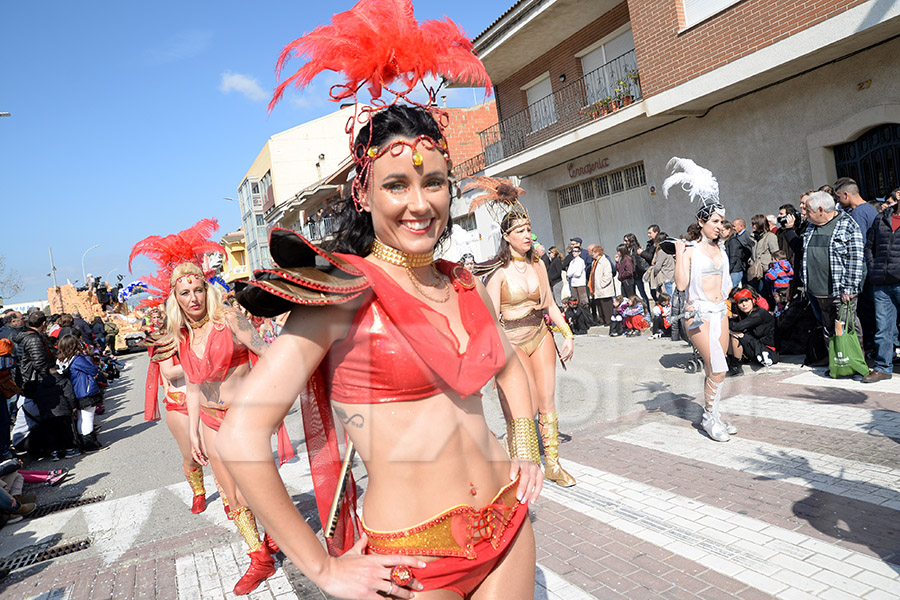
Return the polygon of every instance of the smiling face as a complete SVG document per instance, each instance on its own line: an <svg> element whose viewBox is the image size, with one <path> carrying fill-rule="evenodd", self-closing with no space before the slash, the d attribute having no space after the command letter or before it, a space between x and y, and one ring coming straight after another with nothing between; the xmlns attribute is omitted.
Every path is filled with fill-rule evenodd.
<svg viewBox="0 0 900 600"><path fill-rule="evenodd" d="M449 183L447 163L442 153L435 149L429 150L419 143L417 150L421 157L421 163L417 167L413 162L413 150L408 146L401 146L402 151L395 155L391 151L387 152L373 163L370 188L361 202L362 209L371 214L376 238L386 245L409 254L431 253L448 224L450 201Z"/></svg>
<svg viewBox="0 0 900 600"><path fill-rule="evenodd" d="M206 315L207 309L207 296L206 283L200 276L188 274L178 279L175 284L174 288L174 292L177 304L184 314L192 321L199 321Z"/></svg>
<svg viewBox="0 0 900 600"><path fill-rule="evenodd" d="M722 224L724 220L723 216L717 213L713 213L713 214L706 223L699 219L698 222L701 228L701 233L703 237L715 240L721 236L722 230Z"/></svg>
<svg viewBox="0 0 900 600"><path fill-rule="evenodd" d="M514 254L519 256L523 256L531 249L532 243L530 222L526 220L520 220L515 222L513 228L502 236L506 240Z"/></svg>

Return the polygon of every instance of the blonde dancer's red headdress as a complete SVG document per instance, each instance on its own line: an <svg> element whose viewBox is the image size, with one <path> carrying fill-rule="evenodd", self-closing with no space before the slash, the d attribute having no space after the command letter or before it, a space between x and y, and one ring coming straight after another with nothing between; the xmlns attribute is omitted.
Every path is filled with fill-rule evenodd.
<svg viewBox="0 0 900 600"><path fill-rule="evenodd" d="M130 253L128 267L130 272L135 256L144 255L157 264L159 268L156 275L141 277L147 284L152 297L142 301L138 308L161 305L170 292L170 277L175 267L181 263L190 262L203 269L203 259L205 254L215 252L224 254L224 248L218 243L208 238L220 228L215 219L202 219L192 226L175 234L164 236L150 236L136 243ZM204 272L205 277L213 276L213 272L209 270Z"/></svg>
<svg viewBox="0 0 900 600"><path fill-rule="evenodd" d="M448 114L433 105L437 90L426 86L428 105L417 104L407 96L429 74L436 78L485 88L490 93L491 82L483 65L473 52L473 45L462 30L448 18L417 23L411 0L361 0L351 9L333 16L331 24L320 26L286 46L278 59L276 72L279 76L291 57L307 56L307 62L292 75L278 84L269 106L270 112L290 85L303 88L318 74L325 70L343 73L346 82L331 87L329 94L332 100L340 101L352 98L356 107L345 128L350 138L350 150L357 167L357 175L352 186L351 195L358 205L360 191L374 160L388 152L399 154L405 145L411 148L414 163L418 166L422 159L418 145L428 150L438 148L449 162L450 158L445 142L421 136L412 142L395 141L382 148L371 147L371 137L366 143L355 145L355 129L368 123L373 113L403 100L431 111L442 131L448 125ZM365 86L372 98L370 106L359 106L358 93ZM394 96L389 102L381 98L383 90Z"/></svg>

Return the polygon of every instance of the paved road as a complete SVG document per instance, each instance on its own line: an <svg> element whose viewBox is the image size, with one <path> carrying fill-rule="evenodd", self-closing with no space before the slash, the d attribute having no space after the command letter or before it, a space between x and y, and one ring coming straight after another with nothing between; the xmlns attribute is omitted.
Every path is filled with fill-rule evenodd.
<svg viewBox="0 0 900 600"><path fill-rule="evenodd" d="M848 380L831 380L821 371L785 365L727 380L724 407L741 433L728 444L715 444L696 429L702 378L678 368L691 354L683 344L644 338L612 339L600 335L579 337L575 362L559 379L562 428L572 438L560 446L564 463L580 482L573 489L549 488L531 511L539 548L535 599L819 598L876 600L900 597L900 379L867 386ZM107 494L104 501L13 524L0 531L0 560L33 545L55 546L91 538L89 549L17 570L0 587L2 598L226 598L248 559L214 492L208 510L198 517L189 513L190 492L180 473L179 456L164 425L142 422L142 387L146 357L135 356L134 367L113 391L101 436L111 448L72 462L74 476L59 489L40 488L43 502L66 496ZM286 560L282 570L250 598L321 598L325 597ZM282 476L304 514L314 514L305 456L282 468ZM499 433L504 429L491 392L485 396L489 424ZM297 414L291 414L287 424L296 437L300 430Z"/></svg>

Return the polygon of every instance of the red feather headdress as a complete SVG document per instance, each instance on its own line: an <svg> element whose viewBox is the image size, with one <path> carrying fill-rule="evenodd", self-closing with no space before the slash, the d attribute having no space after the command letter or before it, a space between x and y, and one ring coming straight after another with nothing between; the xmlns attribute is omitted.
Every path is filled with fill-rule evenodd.
<svg viewBox="0 0 900 600"><path fill-rule="evenodd" d="M136 243L130 253L128 266L130 272L133 259L139 255L145 255L160 267L154 276L144 276L140 278L148 284L148 290L154 297L143 300L139 307L155 306L163 303L170 292L170 276L176 266L186 262L193 263L202 269L204 254L216 252L224 254L224 248L218 243L209 239L220 227L215 219L202 219L191 227L174 234L163 236L150 236ZM205 278L213 275L212 271L204 272Z"/></svg>
<svg viewBox="0 0 900 600"><path fill-rule="evenodd" d="M359 208L360 191L365 185L372 162L387 152L401 153L404 145L410 147L414 164L421 164L420 143L425 150L438 149L450 161L446 143L422 135L413 142L395 141L383 148L371 148L371 139L361 147L354 147L356 126L368 124L373 112L393 105L402 99L432 112L441 131L447 126L448 114L433 105L438 90L427 87L428 105L420 105L407 96L428 75L447 81L482 87L490 94L491 82L484 66L473 52L473 45L461 28L449 19L424 21L421 25L416 21L411 0L361 0L351 9L333 16L331 24L322 25L287 45L279 57L275 71L279 78L287 62L293 57L307 56L307 62L292 75L279 83L269 104L270 113L290 85L301 88L309 84L316 75L326 70L342 73L346 82L333 86L328 93L335 102L352 98L357 107L344 129L350 137L350 151L358 167L351 193ZM365 85L372 98L372 107L359 107L357 94ZM384 89L395 97L390 102L380 99Z"/></svg>
<svg viewBox="0 0 900 600"><path fill-rule="evenodd" d="M447 18L442 21L427 20L420 26L415 18L411 0L360 0L352 9L334 15L330 25L322 25L287 45L278 59L276 70L278 77L291 57L307 56L309 60L291 76L279 84L269 105L270 112L289 86L304 87L318 74L325 70L340 72L346 77L346 83L331 87L330 95L336 102L356 95L363 86L367 85L374 104L385 105L380 99L383 88L397 96L390 104L406 97L427 74L450 81L485 87L490 92L490 79L481 61L474 55L472 44L460 27ZM399 81L402 88L394 91L390 86Z"/></svg>

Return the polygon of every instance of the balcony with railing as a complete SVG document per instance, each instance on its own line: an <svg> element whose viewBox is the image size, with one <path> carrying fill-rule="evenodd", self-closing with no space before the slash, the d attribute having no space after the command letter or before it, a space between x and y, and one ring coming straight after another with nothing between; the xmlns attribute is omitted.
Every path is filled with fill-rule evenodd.
<svg viewBox="0 0 900 600"><path fill-rule="evenodd" d="M299 228L298 232L307 239L314 242L321 242L333 236L337 231L336 227L337 223L335 218L331 216L327 216L317 220L311 220Z"/></svg>
<svg viewBox="0 0 900 600"><path fill-rule="evenodd" d="M609 115L641 98L641 91L635 51L633 50L612 60L507 118L479 133L484 151L485 165L489 166L559 135Z"/></svg>

